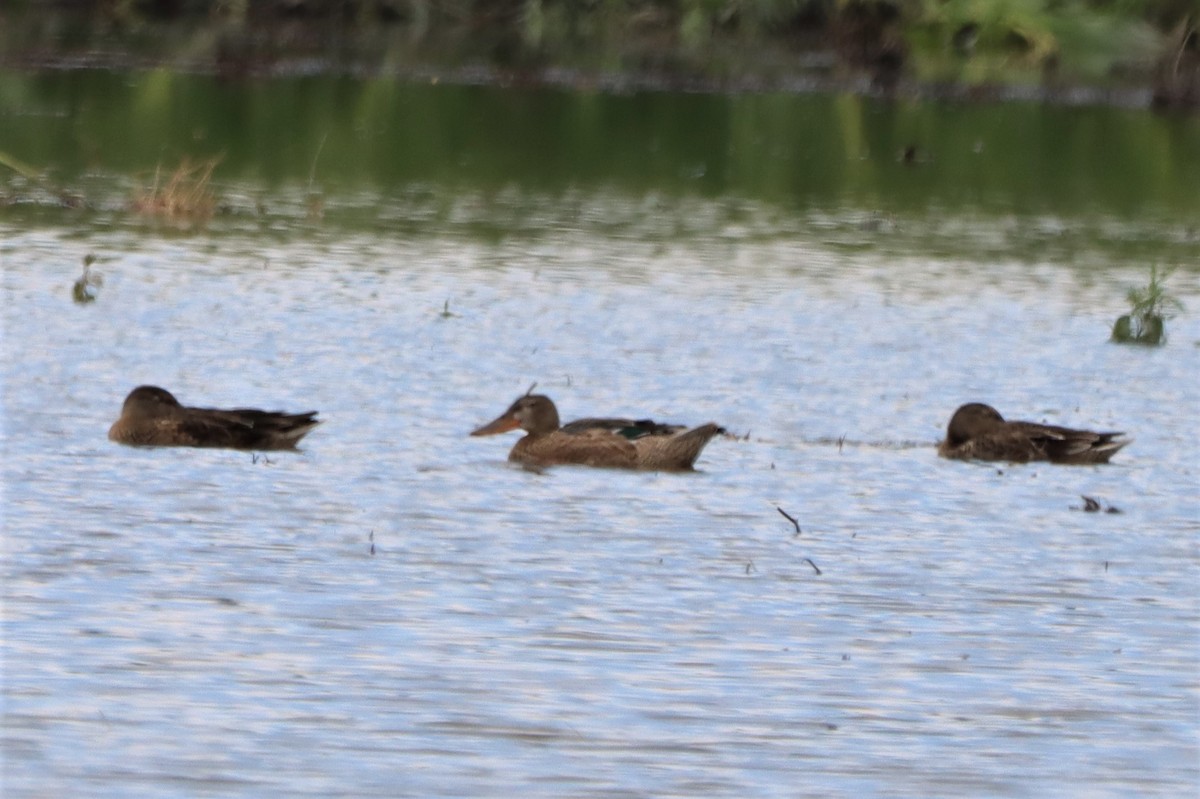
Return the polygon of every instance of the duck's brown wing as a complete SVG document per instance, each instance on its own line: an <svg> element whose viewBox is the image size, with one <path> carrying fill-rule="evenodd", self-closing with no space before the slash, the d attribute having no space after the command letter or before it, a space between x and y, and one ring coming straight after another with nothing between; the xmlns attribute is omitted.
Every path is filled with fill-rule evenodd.
<svg viewBox="0 0 1200 799"><path fill-rule="evenodd" d="M1122 438L1123 432L1098 432L1027 422L1011 422L1007 426L1033 441L1045 455L1045 459L1058 463L1087 464L1108 462L1110 458L1131 441Z"/></svg>
<svg viewBox="0 0 1200 799"><path fill-rule="evenodd" d="M1044 442L1022 431L1005 426L999 426L954 444L948 440L939 445L939 453L942 457L965 460L1004 461L1021 463L1047 459Z"/></svg>
<svg viewBox="0 0 1200 799"><path fill-rule="evenodd" d="M300 439L320 423L315 417L318 412L291 413L245 409L220 410L214 409L188 408L177 418L176 425L180 437L191 441L190 446L266 450L295 448Z"/></svg>
<svg viewBox="0 0 1200 799"><path fill-rule="evenodd" d="M615 432L599 427L581 428L576 432L565 432L561 430L541 436L528 435L517 442L510 454L510 460L536 465L573 464L603 467L637 468L637 452L632 442Z"/></svg>

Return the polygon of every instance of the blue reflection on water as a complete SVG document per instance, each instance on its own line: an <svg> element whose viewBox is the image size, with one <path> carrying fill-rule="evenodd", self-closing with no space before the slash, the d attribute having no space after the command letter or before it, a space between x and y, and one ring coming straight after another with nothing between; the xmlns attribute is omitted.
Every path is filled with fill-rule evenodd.
<svg viewBox="0 0 1200 799"><path fill-rule="evenodd" d="M1107 326L1139 272L1081 271L1055 263L969 263L834 250L786 235L727 246L714 237L658 244L573 232L494 243L312 235L268 244L238 233L171 241L100 230L85 245L107 256L99 301L77 308L69 295L84 243L56 231L4 231L5 763L8 794L438 795L669 796L1176 794L1197 785L1197 521L1195 435L1200 389L1200 327L1187 315L1171 321L1169 346L1153 351L1107 345ZM512 439L465 437L536 380L568 417L607 413L724 424L739 437L714 440L692 476L565 468L534 474L504 463ZM126 392L141 382L160 383L191 404L319 408L326 420L295 454L128 449L103 438ZM1138 440L1105 469L940 462L931 448L954 406L985 399L1009 415L1128 431ZM1173 288L1190 308L1200 299L1196 274L1179 273ZM1074 511L1083 493L1120 507L1120 515ZM801 520L799 537L777 506Z"/></svg>

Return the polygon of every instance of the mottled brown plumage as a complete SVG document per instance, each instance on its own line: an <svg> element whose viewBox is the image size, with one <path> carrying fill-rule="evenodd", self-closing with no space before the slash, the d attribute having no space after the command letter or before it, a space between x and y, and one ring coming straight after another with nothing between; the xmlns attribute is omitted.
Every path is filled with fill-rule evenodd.
<svg viewBox="0 0 1200 799"><path fill-rule="evenodd" d="M118 443L137 446L167 446L208 447L259 450L294 449L299 440L320 423L314 411L294 414L253 409L213 409L182 406L170 392L156 386L140 386L132 391L125 400L120 417L109 430L108 437Z"/></svg>
<svg viewBox="0 0 1200 799"><path fill-rule="evenodd" d="M520 428L528 433L516 443L509 454L509 460L536 466L567 464L650 470L691 470L704 447L712 438L725 431L720 426L710 423L689 430L683 426L657 423L651 420L636 420L613 418L590 418L578 420L561 427L555 404L546 396L529 394L519 398L498 418L472 432L473 436L491 435Z"/></svg>
<svg viewBox="0 0 1200 799"><path fill-rule="evenodd" d="M1122 432L1095 432L1022 421L1007 421L993 408L983 403L970 403L960 407L949 422L946 439L938 446L941 457L957 459L1021 462L1044 461L1061 464L1103 464L1132 440L1121 438Z"/></svg>

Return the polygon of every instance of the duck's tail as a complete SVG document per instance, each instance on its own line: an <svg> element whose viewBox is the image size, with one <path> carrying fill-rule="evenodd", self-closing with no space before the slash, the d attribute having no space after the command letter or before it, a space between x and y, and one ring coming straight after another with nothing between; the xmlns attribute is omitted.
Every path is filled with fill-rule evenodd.
<svg viewBox="0 0 1200 799"><path fill-rule="evenodd" d="M1072 439L1062 442L1061 453L1052 453L1053 459L1064 463L1085 464L1096 464L1107 463L1121 449L1131 443L1133 439L1123 437L1123 433L1098 433L1090 436Z"/></svg>
<svg viewBox="0 0 1200 799"><path fill-rule="evenodd" d="M724 428L714 423L708 423L674 435L657 435L634 439L638 457L637 468L656 470L691 470L700 454L709 441L716 436L726 432Z"/></svg>
<svg viewBox="0 0 1200 799"><path fill-rule="evenodd" d="M296 414L279 412L255 412L243 421L249 425L244 437L249 440L247 448L280 449L293 449L310 432L323 421L316 418L317 411Z"/></svg>

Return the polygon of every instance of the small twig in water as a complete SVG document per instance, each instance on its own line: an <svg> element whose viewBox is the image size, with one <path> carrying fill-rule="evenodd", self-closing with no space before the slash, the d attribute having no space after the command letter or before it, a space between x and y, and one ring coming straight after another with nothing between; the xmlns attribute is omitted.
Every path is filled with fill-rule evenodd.
<svg viewBox="0 0 1200 799"><path fill-rule="evenodd" d="M1084 502L1084 506L1071 506L1071 509L1080 510L1090 513L1100 512L1102 509L1105 513L1114 514L1118 514L1122 512L1119 508L1110 505L1106 507L1099 501L1091 497L1084 495L1080 495Z"/></svg>
<svg viewBox="0 0 1200 799"><path fill-rule="evenodd" d="M748 561L745 568L745 572L747 575L753 572L753 571L757 571L752 561Z"/></svg>
<svg viewBox="0 0 1200 799"><path fill-rule="evenodd" d="M821 575L822 573L820 569L817 566L812 560L808 558L804 558L803 561L808 563L814 570L817 575Z"/></svg>
<svg viewBox="0 0 1200 799"><path fill-rule="evenodd" d="M373 530L369 532L370 550L370 555L373 556L375 555L376 551L374 540L374 532Z"/></svg>
<svg viewBox="0 0 1200 799"><path fill-rule="evenodd" d="M798 522L798 520L790 515L780 507L777 506L777 511L794 525L796 531L794 537L801 535L801 528Z"/></svg>
<svg viewBox="0 0 1200 799"><path fill-rule="evenodd" d="M837 442L838 448L838 452L841 453L846 439L846 434L844 434L838 438Z"/></svg>

